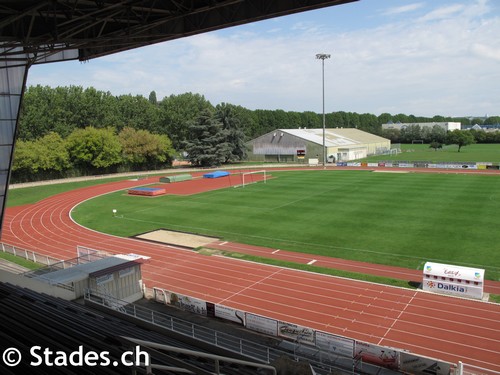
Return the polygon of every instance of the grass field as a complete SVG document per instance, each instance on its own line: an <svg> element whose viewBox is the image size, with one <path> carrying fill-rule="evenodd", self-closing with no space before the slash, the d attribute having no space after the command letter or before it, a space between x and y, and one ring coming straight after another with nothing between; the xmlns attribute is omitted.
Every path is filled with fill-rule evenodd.
<svg viewBox="0 0 500 375"><path fill-rule="evenodd" d="M418 161L441 162L455 161L460 162L489 162L500 163L500 144L475 144L463 147L458 153L458 146L454 145L449 146L445 146L441 149L436 150L429 148L429 144L402 144L402 153L395 155L382 155L370 157L362 160L367 161L382 161L386 160L391 161Z"/></svg>
<svg viewBox="0 0 500 375"><path fill-rule="evenodd" d="M154 198L134 197L119 192L96 198L79 205L73 213L73 218L83 225L101 231L121 236L130 236L160 228L165 228L220 237L226 240L343 258L421 269L425 260L486 268L486 278L500 279L500 254L498 250L500 239L498 224L500 217L500 180L498 176L446 174L399 174L362 171L322 171L280 172L272 171L273 178L265 184L260 183L237 189L231 188L190 196L163 196ZM112 209L118 209L118 217L112 217Z"/></svg>

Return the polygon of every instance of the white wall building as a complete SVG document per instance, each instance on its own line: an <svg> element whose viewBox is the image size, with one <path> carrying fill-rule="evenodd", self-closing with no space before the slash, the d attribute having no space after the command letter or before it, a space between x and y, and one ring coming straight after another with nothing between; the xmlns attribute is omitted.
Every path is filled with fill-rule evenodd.
<svg viewBox="0 0 500 375"><path fill-rule="evenodd" d="M407 127L412 126L420 126L420 128L433 128L434 126L438 126L446 131L461 130L461 122L436 122L414 123L401 123L392 123L382 124L382 129L386 130L387 129L394 129L401 130Z"/></svg>

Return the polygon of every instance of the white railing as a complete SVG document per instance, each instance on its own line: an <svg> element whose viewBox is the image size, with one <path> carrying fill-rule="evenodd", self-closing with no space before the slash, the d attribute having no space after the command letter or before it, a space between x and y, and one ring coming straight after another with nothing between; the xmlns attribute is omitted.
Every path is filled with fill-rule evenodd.
<svg viewBox="0 0 500 375"><path fill-rule="evenodd" d="M160 327L237 354L268 364L272 363L279 358L283 356L290 356L292 352L269 347L222 332L189 322L158 311L152 310L136 304L125 304L122 300L120 312ZM336 369L353 369L353 359L342 357L333 357L326 353L315 350L313 354L309 355L307 351L298 350L294 355L294 359L298 361L300 360L307 361L317 368L321 368L327 373ZM92 290L87 290L84 296L85 300L89 301L108 308L112 308L109 302L109 296L102 296L99 292Z"/></svg>
<svg viewBox="0 0 500 375"><path fill-rule="evenodd" d="M27 260L32 261L36 263L43 264L49 266L63 261L60 259L38 253L34 251L25 249L4 243L5 242L0 242L0 247L1 251L17 256L21 257Z"/></svg>
<svg viewBox="0 0 500 375"><path fill-rule="evenodd" d="M500 372L489 369L484 368L459 362L457 368L457 370L456 375L500 375Z"/></svg>
<svg viewBox="0 0 500 375"><path fill-rule="evenodd" d="M227 357L185 349L143 340L122 336L125 339L133 342L144 347L163 350L192 356L195 357L209 359L214 361L214 367L215 369L214 374L221 374L220 369L220 362L245 366L267 370L274 375L277 374L276 368L272 366L259 363L246 361L233 358ZM153 367L154 368L165 370L172 370L172 367L150 364L145 366L150 374Z"/></svg>

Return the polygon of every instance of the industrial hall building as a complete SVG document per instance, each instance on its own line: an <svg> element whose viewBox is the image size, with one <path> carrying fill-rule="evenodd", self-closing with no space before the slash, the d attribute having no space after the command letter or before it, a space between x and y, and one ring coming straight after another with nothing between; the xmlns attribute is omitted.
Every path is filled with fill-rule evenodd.
<svg viewBox="0 0 500 375"><path fill-rule="evenodd" d="M276 129L248 142L248 159L252 161L279 162L305 162L316 159L318 163L323 163L324 154L327 158L327 162L332 163L350 161L364 158L371 155L388 153L391 148L391 140L354 128L326 128L324 134L322 128L301 128L297 129ZM326 149L324 153L323 144Z"/></svg>

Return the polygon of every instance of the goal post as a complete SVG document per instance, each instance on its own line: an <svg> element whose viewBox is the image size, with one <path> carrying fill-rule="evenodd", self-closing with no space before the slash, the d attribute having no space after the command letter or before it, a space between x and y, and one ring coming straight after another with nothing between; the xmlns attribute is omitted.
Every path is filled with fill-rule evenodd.
<svg viewBox="0 0 500 375"><path fill-rule="evenodd" d="M266 170L258 170L260 171L256 171L246 172L242 173L242 185L240 185L244 188L246 184L247 185L263 181L265 184L267 180Z"/></svg>

